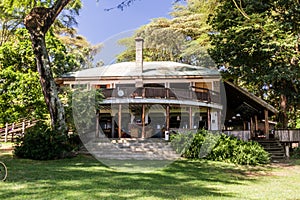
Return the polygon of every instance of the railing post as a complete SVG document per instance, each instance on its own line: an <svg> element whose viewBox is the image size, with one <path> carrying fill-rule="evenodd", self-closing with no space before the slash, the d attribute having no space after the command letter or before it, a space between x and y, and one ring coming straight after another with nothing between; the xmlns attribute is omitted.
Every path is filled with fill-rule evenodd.
<svg viewBox="0 0 300 200"><path fill-rule="evenodd" d="M8 123L6 123L5 133L5 137L4 142L6 143L7 142L8 130Z"/></svg>
<svg viewBox="0 0 300 200"><path fill-rule="evenodd" d="M23 121L22 124L22 136L25 132L25 121Z"/></svg>

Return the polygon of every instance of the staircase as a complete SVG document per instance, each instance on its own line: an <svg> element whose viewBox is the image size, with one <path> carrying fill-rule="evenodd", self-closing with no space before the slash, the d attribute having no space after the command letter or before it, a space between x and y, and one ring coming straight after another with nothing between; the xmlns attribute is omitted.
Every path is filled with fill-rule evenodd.
<svg viewBox="0 0 300 200"><path fill-rule="evenodd" d="M96 158L101 159L124 160L175 160L181 156L175 152L170 145L170 143L161 139L155 138L149 138L145 139L137 138L110 139L106 138L98 138L90 141L84 145L87 150L90 154L93 154Z"/></svg>
<svg viewBox="0 0 300 200"><path fill-rule="evenodd" d="M270 139L264 139L260 140L257 140L257 141L271 156L271 161L275 162L279 160L283 160L287 157L285 157L285 153L284 148L278 140Z"/></svg>

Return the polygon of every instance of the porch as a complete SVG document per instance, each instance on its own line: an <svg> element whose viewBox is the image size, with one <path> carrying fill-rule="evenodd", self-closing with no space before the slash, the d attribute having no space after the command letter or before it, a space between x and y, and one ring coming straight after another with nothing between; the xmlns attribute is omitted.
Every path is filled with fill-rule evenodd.
<svg viewBox="0 0 300 200"><path fill-rule="evenodd" d="M109 138L164 138L166 130L170 132L179 130L196 130L201 129L216 130L220 130L220 125L221 121L220 116L221 111L217 109L206 107L188 105L172 104L165 103L163 104L147 103L112 104L101 104L97 117L98 127L101 129L97 131L103 133Z"/></svg>

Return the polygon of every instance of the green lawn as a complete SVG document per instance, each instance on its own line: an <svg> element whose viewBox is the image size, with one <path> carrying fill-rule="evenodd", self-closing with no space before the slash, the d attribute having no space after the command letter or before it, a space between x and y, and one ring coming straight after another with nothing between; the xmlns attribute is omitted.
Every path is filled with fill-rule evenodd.
<svg viewBox="0 0 300 200"><path fill-rule="evenodd" d="M6 163L9 171L9 175L6 182L0 182L0 199L273 199L300 199L300 162L295 160L291 166L283 166L249 167L202 160L198 161L180 160L160 170L149 172L123 172L108 168L93 158L88 156L79 156L75 158L69 159L49 161L36 161L12 158L10 155L1 155L0 159Z"/></svg>

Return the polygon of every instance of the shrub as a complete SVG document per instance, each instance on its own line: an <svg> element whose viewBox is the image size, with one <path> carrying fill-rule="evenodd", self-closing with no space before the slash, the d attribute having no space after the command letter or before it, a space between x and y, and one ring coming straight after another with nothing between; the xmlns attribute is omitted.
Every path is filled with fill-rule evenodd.
<svg viewBox="0 0 300 200"><path fill-rule="evenodd" d="M291 157L297 159L299 159L300 157L300 147L295 148L293 149Z"/></svg>
<svg viewBox="0 0 300 200"><path fill-rule="evenodd" d="M71 151L74 146L72 146L69 139L67 135L55 132L48 127L45 123L39 122L34 126L26 130L24 137L18 139L15 149L14 153L17 157L26 158L37 160L45 160L56 159L64 157L69 156Z"/></svg>
<svg viewBox="0 0 300 200"><path fill-rule="evenodd" d="M188 158L201 158L205 157L206 159L218 161L222 161L245 165L251 165L264 164L269 163L269 154L256 142L247 142L243 141L231 136L227 136L224 134L216 134L206 131L202 130L194 135L193 133L179 134L172 138L172 145L179 154L180 152L182 156Z"/></svg>

